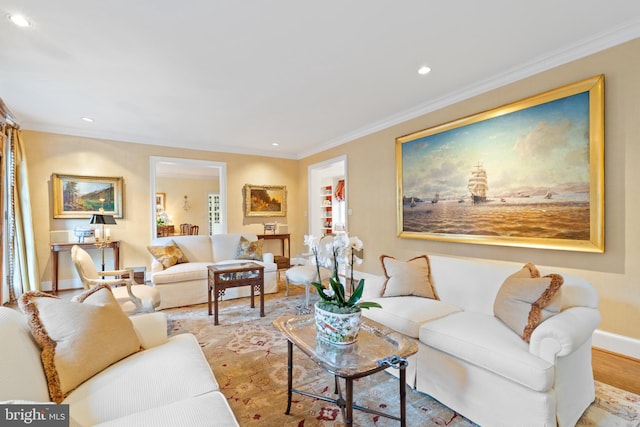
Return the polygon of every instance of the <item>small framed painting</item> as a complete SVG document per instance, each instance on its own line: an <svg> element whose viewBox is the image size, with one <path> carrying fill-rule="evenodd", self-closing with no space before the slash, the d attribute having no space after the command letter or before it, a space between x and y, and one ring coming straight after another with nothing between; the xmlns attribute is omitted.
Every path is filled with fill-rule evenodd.
<svg viewBox="0 0 640 427"><path fill-rule="evenodd" d="M254 216L259 217L265 217L286 216L286 199L287 197L286 186L264 185L257 185L245 184L244 191L245 216L250 217Z"/></svg>
<svg viewBox="0 0 640 427"><path fill-rule="evenodd" d="M108 177L69 175L54 173L52 177L53 215L54 219L71 219L90 218L94 214L103 213L119 218L123 218L123 177Z"/></svg>

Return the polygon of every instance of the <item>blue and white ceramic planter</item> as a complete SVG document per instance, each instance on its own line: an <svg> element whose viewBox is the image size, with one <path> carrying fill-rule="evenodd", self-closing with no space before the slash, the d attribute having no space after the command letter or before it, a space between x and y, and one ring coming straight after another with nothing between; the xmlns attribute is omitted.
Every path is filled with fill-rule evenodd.
<svg viewBox="0 0 640 427"><path fill-rule="evenodd" d="M335 313L327 311L319 307L317 302L314 306L315 310L315 322L318 339L334 344L343 345L354 343L357 339L360 327L361 315L360 311L354 313L344 314Z"/></svg>

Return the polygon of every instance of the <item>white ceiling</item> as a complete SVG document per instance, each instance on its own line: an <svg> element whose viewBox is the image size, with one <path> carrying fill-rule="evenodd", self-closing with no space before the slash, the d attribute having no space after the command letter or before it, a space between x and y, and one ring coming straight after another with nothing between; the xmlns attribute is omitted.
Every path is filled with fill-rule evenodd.
<svg viewBox="0 0 640 427"><path fill-rule="evenodd" d="M506 0L398 0L334 0L316 1L286 0L196 1L136 0L0 0L0 77L0 95L24 129L179 147L290 158L300 158L477 94L640 36L640 0L540 0L533 2ZM19 11L33 22L27 29L14 26L5 16ZM417 68L425 63L433 69L428 76L417 75ZM80 120L84 116L94 118L93 124Z"/></svg>

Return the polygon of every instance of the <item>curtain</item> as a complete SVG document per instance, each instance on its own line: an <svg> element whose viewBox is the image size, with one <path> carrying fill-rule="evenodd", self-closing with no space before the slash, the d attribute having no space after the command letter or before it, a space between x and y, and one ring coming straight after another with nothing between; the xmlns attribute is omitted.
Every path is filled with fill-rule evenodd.
<svg viewBox="0 0 640 427"><path fill-rule="evenodd" d="M338 180L336 188L334 195L338 202L339 201L344 201L345 199L345 181L343 180Z"/></svg>
<svg viewBox="0 0 640 427"><path fill-rule="evenodd" d="M5 235L8 240L8 269L5 273L8 277L6 293L3 291L3 299L7 299L11 302L15 302L23 292L40 290L40 286L38 262L35 245L34 229L28 181L26 158L20 130L14 127L7 127L8 156L7 171L8 182L7 189L7 231Z"/></svg>

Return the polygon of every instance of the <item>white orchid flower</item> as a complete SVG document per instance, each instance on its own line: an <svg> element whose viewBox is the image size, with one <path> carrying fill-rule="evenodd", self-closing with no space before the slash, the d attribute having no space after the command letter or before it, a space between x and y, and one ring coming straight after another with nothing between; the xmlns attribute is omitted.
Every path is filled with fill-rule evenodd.
<svg viewBox="0 0 640 427"><path fill-rule="evenodd" d="M363 242L356 236L349 238L350 247L353 249L358 251L362 249L363 247Z"/></svg>
<svg viewBox="0 0 640 427"><path fill-rule="evenodd" d="M317 243L317 238L313 235L304 235L304 245L310 247L308 248L313 249L316 247Z"/></svg>

